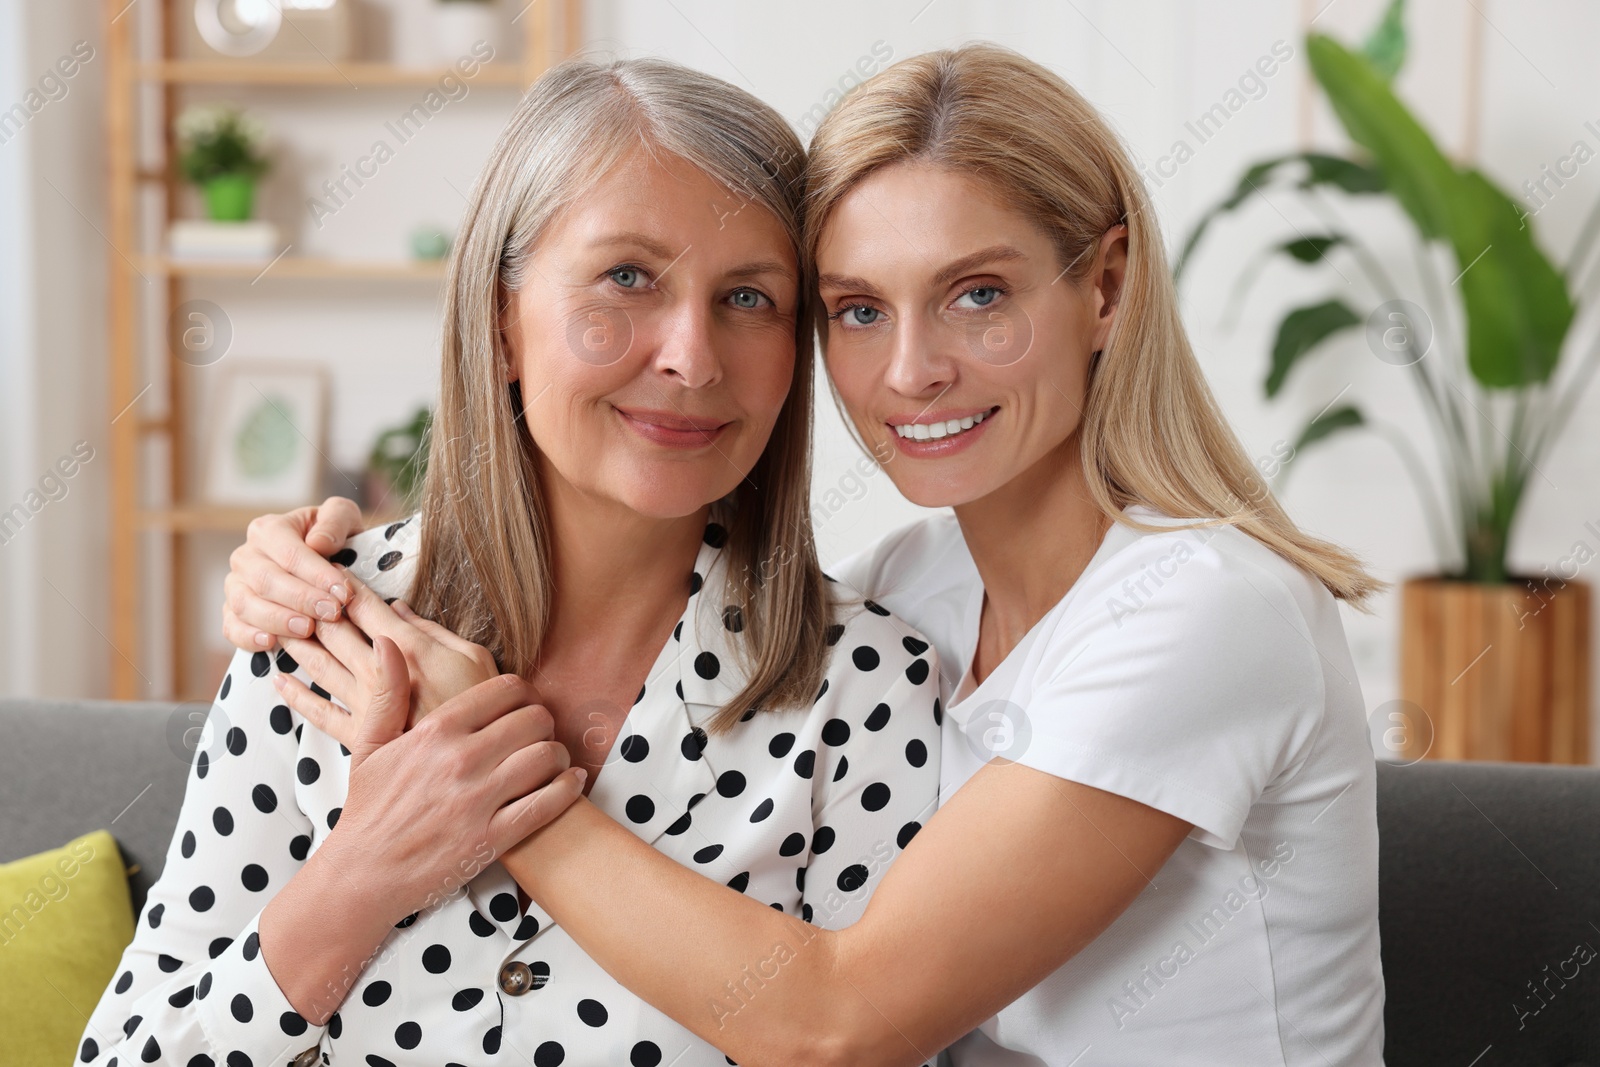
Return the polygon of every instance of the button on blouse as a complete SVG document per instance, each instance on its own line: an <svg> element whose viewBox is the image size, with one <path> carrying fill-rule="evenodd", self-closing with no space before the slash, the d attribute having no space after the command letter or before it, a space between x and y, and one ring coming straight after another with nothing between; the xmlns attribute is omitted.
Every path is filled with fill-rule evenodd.
<svg viewBox="0 0 1600 1067"><path fill-rule="evenodd" d="M310 681L286 652L236 652L208 717L165 866L117 968L83 1033L78 1060L86 1064L174 1063L194 1067L336 1064L400 1065L613 1064L721 1067L725 1055L620 986L535 902L523 910L510 872L487 855L468 881L399 922L360 973L326 1026L312 1026L293 1009L264 961L256 929L262 909L336 827L348 784L349 751L280 702L269 676L282 671ZM828 633L832 652L820 690L809 707L748 712L733 732L712 735L705 725L745 681L736 647L743 624L734 610L722 551L727 528L714 520L696 557L687 609L653 664L589 799L650 845L693 870L821 928L841 928L858 919L883 872L935 809L939 761L938 671L933 652L916 632L875 604L840 605ZM357 535L337 559L386 599L409 591L421 522L415 517ZM772 959L755 960L707 1006L712 1015L738 1012L802 945L777 945Z"/></svg>

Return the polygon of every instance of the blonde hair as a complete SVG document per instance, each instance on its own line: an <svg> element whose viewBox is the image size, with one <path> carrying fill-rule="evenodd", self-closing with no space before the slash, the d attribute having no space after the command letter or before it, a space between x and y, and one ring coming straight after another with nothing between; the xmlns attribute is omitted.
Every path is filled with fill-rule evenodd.
<svg viewBox="0 0 1600 1067"><path fill-rule="evenodd" d="M642 59L603 64L575 59L554 67L532 85L502 132L470 198L447 269L439 409L432 427L421 505L421 546L410 602L416 611L490 650L503 671L531 676L552 614L551 529L537 474L536 446L525 426L521 385L507 384L500 314L525 281L537 243L558 215L612 167L640 148L682 158L781 221L809 273L800 247L804 149L780 115L749 94L710 76L665 61ZM766 448L734 494L724 554L731 596L744 624L737 643L746 662L748 683L714 718L711 729L726 729L756 707L804 705L814 697L825 667L830 603L815 551L808 509L813 373L810 293L802 288L793 381Z"/></svg>
<svg viewBox="0 0 1600 1067"><path fill-rule="evenodd" d="M855 185L878 169L898 162L921 161L977 176L1053 238L1064 270L1078 283L1092 270L1100 237L1119 222L1128 225L1128 251L1117 316L1106 345L1092 364L1080 436L1083 467L1093 501L1110 519L1143 531L1162 530L1126 517L1121 508L1138 503L1203 526L1233 525L1314 576L1335 596L1358 605L1382 587L1350 553L1299 530L1276 501L1222 415L1205 381L1184 330L1159 228L1140 179L1120 142L1088 101L1048 69L1001 46L978 44L907 58L873 77L854 92L820 125L810 147L805 242L813 255L832 210Z"/></svg>

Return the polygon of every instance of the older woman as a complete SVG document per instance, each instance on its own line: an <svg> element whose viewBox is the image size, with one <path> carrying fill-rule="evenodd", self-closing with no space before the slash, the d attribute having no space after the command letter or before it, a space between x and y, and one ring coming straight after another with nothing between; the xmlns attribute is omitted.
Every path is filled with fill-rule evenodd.
<svg viewBox="0 0 1600 1067"><path fill-rule="evenodd" d="M350 617L276 653L240 651L221 684L166 863L115 977L87 1023L82 1063L283 1064L725 1064L724 1053L624 990L521 890L496 857L583 792L638 840L767 909L824 927L848 924L937 799L937 671L927 644L873 603L845 610L818 570L807 519L811 328L798 245L801 148L778 114L728 84L661 62L567 63L539 79L505 129L471 199L447 284L441 397L420 515L358 536L345 551ZM304 723L279 692L317 699L297 680L311 665L322 688L368 713L347 745ZM381 680L410 666L430 681L413 702ZM472 681L501 672L488 702L442 699Z"/></svg>

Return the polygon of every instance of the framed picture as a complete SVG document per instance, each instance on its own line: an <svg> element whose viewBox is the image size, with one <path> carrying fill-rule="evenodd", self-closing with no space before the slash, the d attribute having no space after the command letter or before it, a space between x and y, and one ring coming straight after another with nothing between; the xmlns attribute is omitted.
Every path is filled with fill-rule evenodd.
<svg viewBox="0 0 1600 1067"><path fill-rule="evenodd" d="M236 361L222 365L211 402L211 417L205 440L205 498L212 504L269 508L294 507L316 501L326 447L327 374L322 365L290 362Z"/></svg>

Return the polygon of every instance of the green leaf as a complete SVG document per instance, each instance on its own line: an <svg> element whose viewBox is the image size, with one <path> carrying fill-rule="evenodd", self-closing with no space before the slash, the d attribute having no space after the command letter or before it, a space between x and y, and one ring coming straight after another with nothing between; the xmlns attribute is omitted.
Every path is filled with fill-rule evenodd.
<svg viewBox="0 0 1600 1067"><path fill-rule="evenodd" d="M1324 412L1309 422L1300 433L1293 446L1293 454L1297 456L1303 449L1340 431L1366 425L1366 421L1360 410L1352 405L1343 405Z"/></svg>
<svg viewBox="0 0 1600 1067"><path fill-rule="evenodd" d="M1287 155L1258 162L1247 169L1231 193L1203 214L1190 233L1174 263L1173 272L1175 280L1179 279L1193 251L1212 222L1222 215L1233 211L1273 182L1282 169L1291 163L1304 166L1293 186L1303 191L1317 185L1330 185L1350 194L1369 194L1382 192L1387 188L1383 176L1377 169L1367 164L1323 153L1307 152Z"/></svg>
<svg viewBox="0 0 1600 1067"><path fill-rule="evenodd" d="M1306 44L1313 71L1350 137L1371 152L1395 196L1426 238L1449 240L1461 272L1457 279L1467 320L1467 362L1475 378L1487 388L1514 388L1547 381L1559 358L1560 346L1574 314L1562 277L1536 244L1515 204L1476 170L1455 168L1393 92L1370 61L1323 35L1312 35Z"/></svg>
<svg viewBox="0 0 1600 1067"><path fill-rule="evenodd" d="M1277 250L1286 253L1301 263L1310 264L1320 261L1331 248L1347 243L1347 238L1338 234L1308 236L1287 241L1278 246Z"/></svg>
<svg viewBox="0 0 1600 1067"><path fill-rule="evenodd" d="M1392 0L1383 16L1363 44L1362 53L1385 81L1392 81L1404 62L1407 50L1407 39L1403 22L1404 0Z"/></svg>
<svg viewBox="0 0 1600 1067"><path fill-rule="evenodd" d="M1265 383L1265 391L1268 398L1276 396L1294 365L1320 343L1336 333L1361 323L1360 317L1341 301L1337 299L1295 309L1287 315L1280 325L1273 349L1271 369Z"/></svg>

